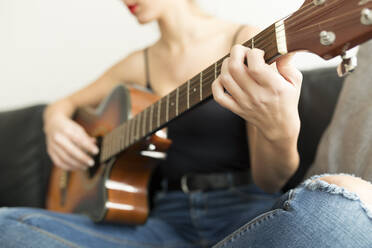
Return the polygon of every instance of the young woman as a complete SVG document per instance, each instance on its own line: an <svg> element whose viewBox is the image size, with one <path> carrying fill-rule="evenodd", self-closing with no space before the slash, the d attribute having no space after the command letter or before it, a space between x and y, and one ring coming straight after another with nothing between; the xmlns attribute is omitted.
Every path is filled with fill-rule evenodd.
<svg viewBox="0 0 372 248"><path fill-rule="evenodd" d="M281 144L274 143L263 150L262 144L270 143L254 133L252 141L248 141L247 122L215 102L210 101L173 122L168 128L168 133L173 142L166 160L159 165L159 180L163 186L159 185L154 197L154 207L147 223L138 227L123 227L93 224L83 216L50 214L58 219L52 229L57 231L52 235L62 236L70 242L81 245L105 247L127 242L136 246L180 247L201 246L211 246L249 220L268 209L278 197L278 191L297 168L298 157L296 147L299 124L297 113L285 118L297 118L296 125L285 127L287 137L278 137L273 127L266 126L271 139L287 139ZM159 96L165 95L228 53L233 45L247 40L258 32L257 28L224 21L206 14L191 0L122 0L140 24L157 21L161 36L156 43L142 50L134 52L108 70L97 80L85 88L50 105L45 112L45 130L47 141L48 152L55 165L68 170L84 169L92 165L92 159L90 155L98 152L95 141L70 117L79 106L98 105L117 84L136 84L150 89ZM213 189L201 193L202 188L196 188L192 194L186 194L181 191L180 183L182 176L193 174L197 180L212 181L208 186ZM225 181L229 178L233 178L235 182L230 185L219 186L212 180ZM296 108L300 87L296 87L292 93L294 109ZM90 231L80 235L70 225ZM261 187L271 193L266 193L253 184L252 179ZM266 159L262 160L264 153L270 154L270 160ZM294 69L296 76L295 80L300 81L299 72ZM275 166L268 166L271 159L277 162ZM62 222L68 224L63 228L59 228ZM251 165L249 153L254 160ZM251 142L251 152L247 142Z"/></svg>
<svg viewBox="0 0 372 248"><path fill-rule="evenodd" d="M301 84L301 74L289 62L290 57L285 57L272 66L265 65L261 51L235 46L231 52L231 58L224 62L222 74L214 84L213 89L215 99L229 110L224 109L212 101L186 114L168 127L169 136L173 141L166 160L159 165L161 182L154 197L154 206L146 225L134 227L105 224L95 225L85 216L53 213L42 210L20 209L0 209L0 242L6 246L53 247L69 247L210 247L238 228L270 208L277 199L279 190L297 168L299 158L296 147L300 123L298 118L297 107ZM233 44L246 40L257 32L256 28L248 26L244 27L208 16L198 9L192 0L155 0L123 1L141 24L155 20L159 23L161 38L155 44L141 51L135 52L114 66L95 82L82 90L49 106L45 113L45 128L49 153L56 165L66 169L84 169L93 164L89 155L98 152L94 139L90 137L70 118L78 106L97 105L115 85L122 83L134 83L151 89L154 93L163 96L226 54ZM190 175L198 180L208 181L208 191L199 184L192 192L186 193L181 191L180 180L185 175ZM256 233L251 236L259 239L263 247L269 247L271 242L282 229L275 225L270 230L273 238L268 239ZM245 243L233 243L230 239L222 244L226 246ZM245 56L248 60L248 69L243 63ZM226 182L233 179L221 187L220 182ZM243 231L233 237L234 241Z"/></svg>

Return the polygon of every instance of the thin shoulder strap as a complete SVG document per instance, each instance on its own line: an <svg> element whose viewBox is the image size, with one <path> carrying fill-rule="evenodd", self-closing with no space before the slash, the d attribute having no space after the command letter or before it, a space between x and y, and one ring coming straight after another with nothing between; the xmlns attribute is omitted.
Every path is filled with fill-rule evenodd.
<svg viewBox="0 0 372 248"><path fill-rule="evenodd" d="M244 25L240 25L236 31L233 37L231 47L235 45L239 34L241 30L246 26Z"/></svg>
<svg viewBox="0 0 372 248"><path fill-rule="evenodd" d="M145 71L146 87L147 88L151 90L150 78L149 63L148 52L148 48L147 46L144 50L144 55Z"/></svg>

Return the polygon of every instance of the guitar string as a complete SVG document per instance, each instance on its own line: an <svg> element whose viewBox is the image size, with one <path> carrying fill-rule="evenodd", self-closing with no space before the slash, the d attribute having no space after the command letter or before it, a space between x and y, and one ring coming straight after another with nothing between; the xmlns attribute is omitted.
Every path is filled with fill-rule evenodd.
<svg viewBox="0 0 372 248"><path fill-rule="evenodd" d="M351 16L352 17L351 19L355 18L354 14L356 13L354 12L360 12L360 10L354 10L356 11L351 11L346 14L341 15L330 18L322 21L322 22L315 24L306 26L299 30L297 31L305 31L305 30L313 28L315 26L323 24L330 21L335 21L335 20ZM345 26L344 25L345 21L345 18L342 23L334 24L332 27L339 25ZM357 18L357 21L359 21L359 18Z"/></svg>
<svg viewBox="0 0 372 248"><path fill-rule="evenodd" d="M308 21L310 16L315 16L323 12L327 12L327 14L330 10L338 5L342 5L343 3L344 2L349 0L337 0L337 1L329 3L326 3L327 8L318 8L323 6L322 5L318 5L310 4L307 6L312 5L311 8L308 8L307 11L305 11L295 14L297 15L292 16L293 20L293 22L292 22L286 26L287 29L292 28L299 24L303 24L303 22ZM316 9L314 12L312 11L315 9ZM310 14L309 16L309 12L311 12Z"/></svg>

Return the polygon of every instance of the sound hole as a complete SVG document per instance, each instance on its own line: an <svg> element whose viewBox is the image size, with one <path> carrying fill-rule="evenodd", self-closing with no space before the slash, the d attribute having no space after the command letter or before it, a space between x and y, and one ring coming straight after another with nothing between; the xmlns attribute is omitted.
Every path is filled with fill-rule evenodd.
<svg viewBox="0 0 372 248"><path fill-rule="evenodd" d="M89 168L88 171L88 176L89 178L93 178L97 173L100 166L98 163L95 163L94 166Z"/></svg>
<svg viewBox="0 0 372 248"><path fill-rule="evenodd" d="M100 154L93 156L94 162L94 166L89 168L88 171L88 176L90 179L94 177L97 173L100 167ZM100 147L101 147L102 139L102 137L97 137L97 146Z"/></svg>
<svg viewBox="0 0 372 248"><path fill-rule="evenodd" d="M88 175L90 179L93 178L96 174L100 166L97 162L94 166L89 168L88 171Z"/></svg>

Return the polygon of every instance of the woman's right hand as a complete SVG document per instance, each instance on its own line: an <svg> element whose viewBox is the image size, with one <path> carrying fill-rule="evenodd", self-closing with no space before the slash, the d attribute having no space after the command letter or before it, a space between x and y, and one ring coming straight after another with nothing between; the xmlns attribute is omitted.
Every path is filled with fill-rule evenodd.
<svg viewBox="0 0 372 248"><path fill-rule="evenodd" d="M73 111L69 111L65 104L59 103L57 102L47 107L44 114L44 130L46 137L47 151L55 165L63 169L70 170L86 169L94 165L94 161L91 155L96 155L99 151L94 137L90 137L80 125L71 119Z"/></svg>

